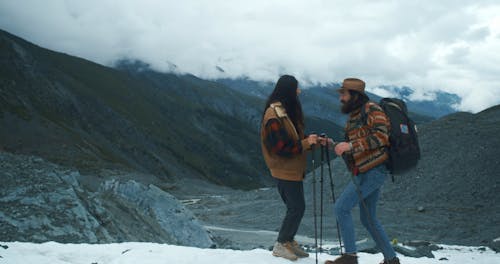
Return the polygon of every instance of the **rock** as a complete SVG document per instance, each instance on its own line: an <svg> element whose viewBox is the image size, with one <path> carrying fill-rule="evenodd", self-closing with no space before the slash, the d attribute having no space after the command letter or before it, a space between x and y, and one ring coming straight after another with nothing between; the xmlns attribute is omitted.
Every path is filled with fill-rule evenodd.
<svg viewBox="0 0 500 264"><path fill-rule="evenodd" d="M204 247L211 247L214 243L195 217L177 199L153 185L146 186L134 181L123 183L116 181L109 181L99 190L93 193L80 184L81 176L79 172L44 161L37 157L0 153L0 177L2 181L0 188L0 236L3 241L21 241L38 242L55 241L65 243L107 243L127 241L145 241Z"/></svg>
<svg viewBox="0 0 500 264"><path fill-rule="evenodd" d="M95 243L102 239L107 239L108 237L95 234L99 227L99 222L88 212L84 202L80 198L80 192L84 191L78 186L75 177L78 173L64 169L35 157L16 155L0 153L0 178L2 178L2 185L0 189L0 216L0 225L4 228L0 229L0 236L5 240L40 242L51 240L63 242L86 242Z"/></svg>
<svg viewBox="0 0 500 264"><path fill-rule="evenodd" d="M357 243L356 245L359 251L368 253L373 254L380 252L375 243L375 242L370 239L362 242Z"/></svg>
<svg viewBox="0 0 500 264"><path fill-rule="evenodd" d="M496 238L498 239L495 239L489 243L489 247L493 250L498 253L500 253L500 238Z"/></svg>
<svg viewBox="0 0 500 264"><path fill-rule="evenodd" d="M173 196L163 191L154 185L145 186L137 182L131 180L124 183L116 181L107 181L103 184L102 191L111 191L122 199L132 203L136 207L139 212L152 218L157 221L163 230L167 233L172 235L175 240L176 244L189 246L193 246L206 248L211 247L214 243L206 231L201 225L193 214L188 210Z"/></svg>
<svg viewBox="0 0 500 264"><path fill-rule="evenodd" d="M414 249L410 249L405 247L403 247L396 245L397 246L393 246L395 250L396 251L406 256L410 257L419 258L424 257L433 258L435 257L429 247L425 246L418 247Z"/></svg>
<svg viewBox="0 0 500 264"><path fill-rule="evenodd" d="M409 246L414 247L420 247L429 246L432 244L428 241L418 240L414 240L410 241L406 241L402 244Z"/></svg>

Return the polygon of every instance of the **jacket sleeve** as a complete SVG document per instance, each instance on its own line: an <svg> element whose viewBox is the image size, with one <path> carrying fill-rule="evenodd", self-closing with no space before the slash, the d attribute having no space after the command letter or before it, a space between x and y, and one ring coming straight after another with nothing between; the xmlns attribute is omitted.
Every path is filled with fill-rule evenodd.
<svg viewBox="0 0 500 264"><path fill-rule="evenodd" d="M302 140L295 140L288 134L286 130L281 124L279 120L275 118L271 118L273 119L269 119L265 125L264 131L264 143L267 149L272 153L276 154L280 156L289 157L302 153L303 149L303 144Z"/></svg>
<svg viewBox="0 0 500 264"><path fill-rule="evenodd" d="M365 136L352 141L351 141L354 153L359 152L370 150L378 149L385 146L389 146L389 134L390 124L386 114L383 111L380 106L374 104L370 104L366 112L367 115L366 120L368 130L368 134Z"/></svg>

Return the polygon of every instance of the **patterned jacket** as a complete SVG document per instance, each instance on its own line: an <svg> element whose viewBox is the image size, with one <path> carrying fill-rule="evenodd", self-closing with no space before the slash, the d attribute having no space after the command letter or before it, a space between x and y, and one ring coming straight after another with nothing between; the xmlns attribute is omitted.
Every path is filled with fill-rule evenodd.
<svg viewBox="0 0 500 264"><path fill-rule="evenodd" d="M387 116L379 105L370 101L361 107L365 107L366 121L362 118L361 108L352 112L345 128L345 133L346 141L352 145L352 151L345 154L344 158L348 167L354 174L363 173L385 162L389 157L387 151L389 144L389 137L390 123Z"/></svg>
<svg viewBox="0 0 500 264"><path fill-rule="evenodd" d="M284 180L295 181L303 181L307 163L306 156L306 149L310 149L308 142L304 137L303 128L296 129L286 113L284 107L278 102L272 104L265 112L261 126L261 146L264 159L273 177Z"/></svg>

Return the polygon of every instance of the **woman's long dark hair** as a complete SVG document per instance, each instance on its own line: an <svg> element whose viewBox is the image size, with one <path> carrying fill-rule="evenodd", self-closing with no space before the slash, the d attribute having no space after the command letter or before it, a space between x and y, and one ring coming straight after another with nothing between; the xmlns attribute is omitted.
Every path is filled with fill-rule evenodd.
<svg viewBox="0 0 500 264"><path fill-rule="evenodd" d="M274 89L272 93L268 98L264 110L264 115L266 111L270 104L278 101L282 104L286 111L290 119L298 131L303 131L304 127L304 118L301 105L297 95L298 82L294 76L288 75L283 75L278 80Z"/></svg>

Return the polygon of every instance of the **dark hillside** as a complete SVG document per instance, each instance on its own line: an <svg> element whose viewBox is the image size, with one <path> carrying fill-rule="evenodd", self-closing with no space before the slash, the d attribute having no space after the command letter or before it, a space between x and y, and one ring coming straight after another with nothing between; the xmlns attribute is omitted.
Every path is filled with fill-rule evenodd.
<svg viewBox="0 0 500 264"><path fill-rule="evenodd" d="M57 163L75 167L83 172L104 167L119 167L151 173L165 179L172 179L176 177L202 177L216 183L241 188L253 188L267 184L267 180L262 176L265 172L258 144L258 130L255 122L260 116L259 101L213 82L205 81L189 75L183 76L155 73L151 71L133 74L128 71L109 68L78 58L40 48L5 32L0 32L0 137L0 145L9 152L39 155Z"/></svg>
<svg viewBox="0 0 500 264"><path fill-rule="evenodd" d="M499 233L498 224L500 220L500 169L500 136L500 106L495 106L477 114L463 113L455 113L421 126L420 131L420 141L422 153L422 159L415 170L404 175L396 176L396 182L387 184L383 200L393 201L387 207L395 207L400 216L394 219L394 226L408 222L415 222L413 226L428 229L424 234L436 240L451 243L470 241L485 243L497 238ZM417 230L401 230L397 232L409 232L413 233ZM423 211L417 212L418 206Z"/></svg>

